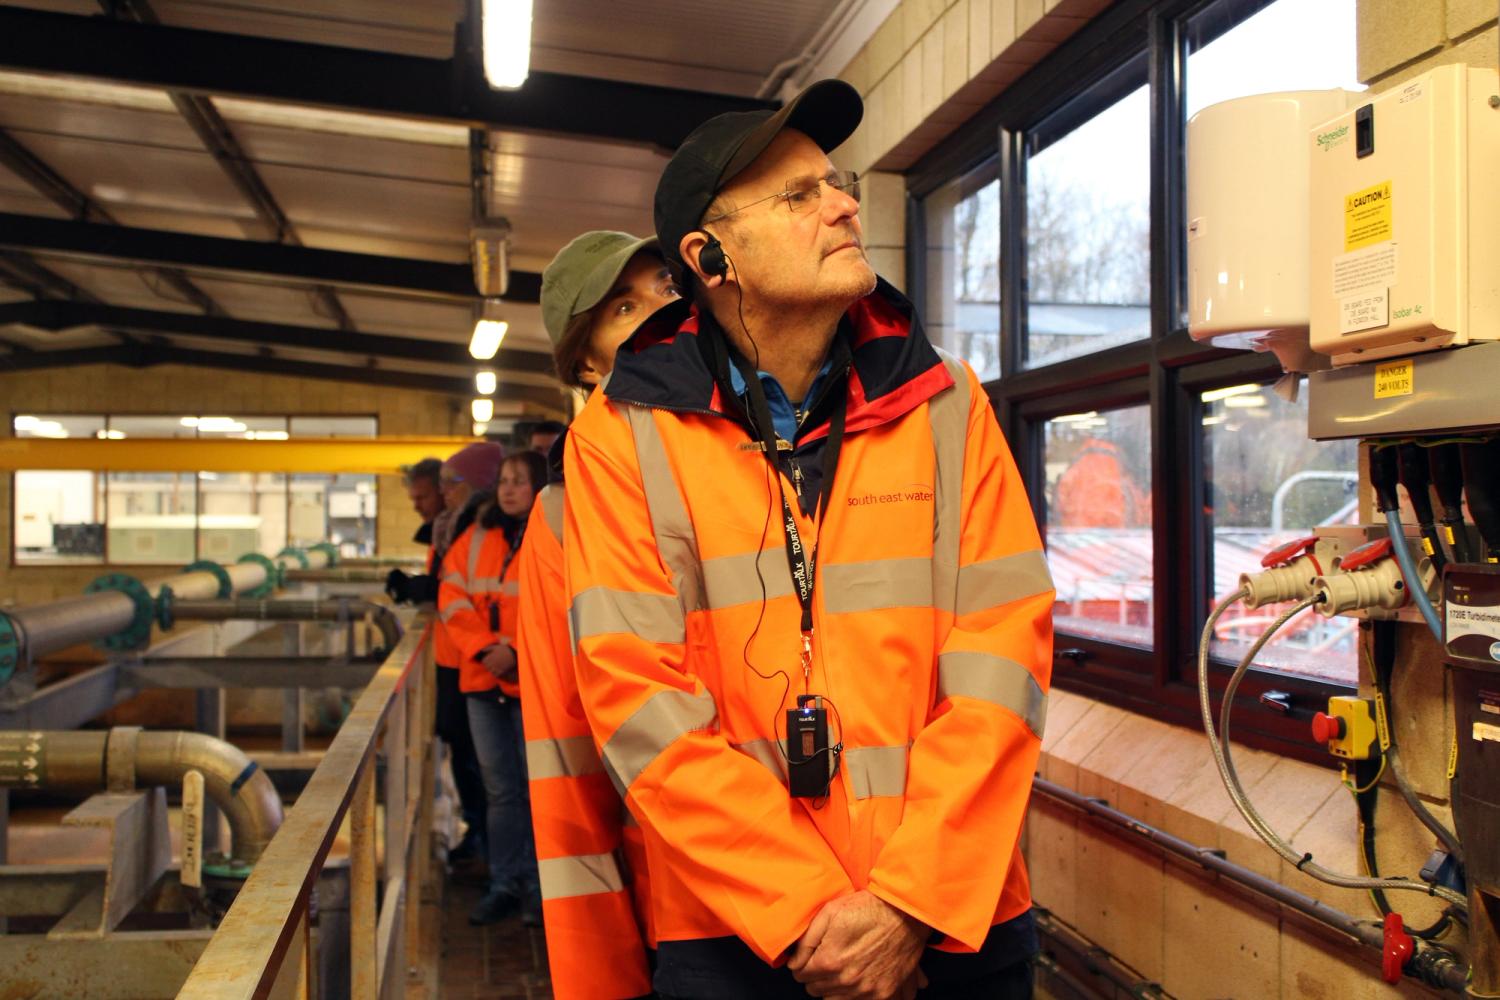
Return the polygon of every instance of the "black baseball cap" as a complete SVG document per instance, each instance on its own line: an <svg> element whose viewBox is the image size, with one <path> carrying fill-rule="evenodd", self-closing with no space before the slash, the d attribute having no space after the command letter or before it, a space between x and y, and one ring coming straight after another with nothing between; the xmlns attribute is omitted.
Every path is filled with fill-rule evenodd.
<svg viewBox="0 0 1500 1000"><path fill-rule="evenodd" d="M654 197L654 220L662 254L681 276L686 267L679 253L682 238L697 228L715 196L731 179L751 164L783 129L792 128L807 134L824 152L831 152L848 138L861 122L864 104L856 88L841 80L830 79L811 84L778 111L763 110L725 113L710 119L694 130L677 149L661 175Z"/></svg>

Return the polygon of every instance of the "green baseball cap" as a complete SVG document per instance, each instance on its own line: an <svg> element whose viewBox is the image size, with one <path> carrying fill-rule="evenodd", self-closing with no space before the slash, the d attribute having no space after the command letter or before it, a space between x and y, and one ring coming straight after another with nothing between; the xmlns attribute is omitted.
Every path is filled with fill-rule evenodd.
<svg viewBox="0 0 1500 1000"><path fill-rule="evenodd" d="M637 253L644 249L657 250L658 242L655 236L641 238L619 231L591 231L577 237L565 246L544 269L540 296L544 325L554 348L559 344L569 322L574 317L594 307L610 292L621 273Z"/></svg>

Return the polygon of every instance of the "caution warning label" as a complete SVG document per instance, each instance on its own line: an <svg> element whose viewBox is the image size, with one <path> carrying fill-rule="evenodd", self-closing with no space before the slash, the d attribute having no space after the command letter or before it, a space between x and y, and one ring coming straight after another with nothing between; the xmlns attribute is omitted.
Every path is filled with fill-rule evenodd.
<svg viewBox="0 0 1500 1000"><path fill-rule="evenodd" d="M1372 187L1347 195L1345 201L1345 253L1383 241L1392 239L1392 217L1393 199L1391 181L1386 181Z"/></svg>

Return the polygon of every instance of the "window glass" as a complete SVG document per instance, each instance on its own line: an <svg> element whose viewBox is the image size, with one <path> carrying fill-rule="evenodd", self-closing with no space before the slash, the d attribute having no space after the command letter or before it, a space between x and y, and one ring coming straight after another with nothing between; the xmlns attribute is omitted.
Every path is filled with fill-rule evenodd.
<svg viewBox="0 0 1500 1000"><path fill-rule="evenodd" d="M280 552L287 544L287 500L286 477L281 474L200 472L199 478L200 513L198 521L198 557L219 561L234 561L243 554L254 552L270 555Z"/></svg>
<svg viewBox="0 0 1500 1000"><path fill-rule="evenodd" d="M17 471L14 475L14 518L13 553L16 564L65 563L92 564L104 561L103 478L90 471ZM62 437L50 428L43 428L38 437Z"/></svg>
<svg viewBox="0 0 1500 1000"><path fill-rule="evenodd" d="M343 557L354 558L374 554L376 514L375 476L362 474L323 475L299 474L291 477L288 535L290 545L304 547L326 541L335 545Z"/></svg>
<svg viewBox="0 0 1500 1000"><path fill-rule="evenodd" d="M18 414L12 418L12 429L16 438L49 438L58 439L102 436L106 429L105 417L92 415Z"/></svg>
<svg viewBox="0 0 1500 1000"><path fill-rule="evenodd" d="M151 472L111 472L107 478L107 559L113 563L164 564L183 566L195 560L196 508L196 481L192 473Z"/></svg>
<svg viewBox="0 0 1500 1000"><path fill-rule="evenodd" d="M1030 156L1026 167L1027 255L1026 364L1036 368L1150 336L1149 213L1149 105L1147 88L1142 86Z"/></svg>
<svg viewBox="0 0 1500 1000"><path fill-rule="evenodd" d="M376 417L295 416L290 419L290 436L295 437L373 437L377 435L377 421Z"/></svg>
<svg viewBox="0 0 1500 1000"><path fill-rule="evenodd" d="M182 418L185 425L195 427L199 438L232 438L256 440L285 440L287 436L287 419L283 417L241 417L218 415Z"/></svg>
<svg viewBox="0 0 1500 1000"><path fill-rule="evenodd" d="M1248 95L1293 90L1342 89L1363 90L1357 73L1355 0L1279 0L1203 45L1194 44L1186 68L1186 103L1188 117L1211 104ZM1220 28L1221 16L1211 11L1189 23L1189 38L1210 37Z"/></svg>
<svg viewBox="0 0 1500 1000"><path fill-rule="evenodd" d="M196 427L184 423L184 419L195 422L196 418L183 418L179 416L110 416L108 420L108 436L114 438L194 438L197 434Z"/></svg>
<svg viewBox="0 0 1500 1000"><path fill-rule="evenodd" d="M1053 620L1059 631L1144 646L1151 645L1153 560L1150 480L1149 408L1144 405L1109 411L1069 414L1047 421L1044 430L1045 496L1045 537L1049 564L1057 593Z"/></svg>
<svg viewBox="0 0 1500 1000"><path fill-rule="evenodd" d="M982 380L993 380L1001 375L1000 340L1000 186L994 161L928 195L924 203L926 222L927 309L924 318L929 338L970 363Z"/></svg>
<svg viewBox="0 0 1500 1000"><path fill-rule="evenodd" d="M1357 441L1314 442L1306 437L1307 407L1305 390L1294 404L1287 402L1265 385L1240 385L1203 393L1202 417L1211 537L1211 576L1214 592L1204 610L1239 588L1239 574L1259 572L1261 558L1275 547L1312 533L1310 529L1326 524L1356 524L1358 502ZM1324 619L1309 609L1286 624L1259 653L1256 666L1347 684L1357 682L1357 622L1349 618ZM1287 605L1270 605L1249 612L1238 604L1219 620L1210 650L1218 658L1236 662Z"/></svg>

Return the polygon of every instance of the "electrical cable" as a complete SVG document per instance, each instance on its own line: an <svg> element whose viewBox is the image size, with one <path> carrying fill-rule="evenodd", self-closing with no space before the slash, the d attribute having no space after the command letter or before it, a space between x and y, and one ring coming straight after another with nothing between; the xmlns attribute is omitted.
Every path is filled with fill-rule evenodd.
<svg viewBox="0 0 1500 1000"><path fill-rule="evenodd" d="M791 760L787 754L777 720L784 709L791 684L790 674L782 668L768 675L756 668L749 657L749 650L764 621L769 599L767 586L760 563L759 554L765 551L765 543L775 504L772 474L774 456L769 456L764 468L767 497L766 516L756 551L755 569L761 595L756 621L742 648L742 658L746 667L758 677L769 682L780 676L785 684L771 718L772 741L785 762L790 766ZM837 738L830 738L830 746L815 752L809 761L826 752L832 755L831 783L838 774L843 746L841 714L830 698L822 696L832 710L837 726ZM741 327L750 343L753 354L751 364L756 373L761 369L758 344L749 330L743 314L743 291L736 274L737 312ZM812 808L820 808L826 802L826 798L813 801ZM735 269L734 261L725 253L725 260L729 268ZM747 411L746 415L753 427L755 422L753 414Z"/></svg>
<svg viewBox="0 0 1500 1000"><path fill-rule="evenodd" d="M1242 588L1218 604L1210 614L1200 641L1198 653L1198 678L1200 707L1206 736L1228 793L1236 808L1259 837L1281 857L1300 871L1327 883L1347 888L1415 891L1438 897L1467 910L1467 899L1446 887L1429 885L1413 879L1360 877L1334 872L1315 863L1311 854L1300 852L1277 835L1249 801L1234 766L1230 745L1230 720L1235 692L1261 648L1291 619L1326 597L1319 591L1288 607L1255 642L1238 664L1224 692L1218 732L1215 731L1208 681L1208 656L1214 626L1228 608L1249 596L1248 588Z"/></svg>
<svg viewBox="0 0 1500 1000"><path fill-rule="evenodd" d="M1406 488L1411 506L1416 515L1424 551L1439 575L1447 561L1438 530L1431 495L1431 478L1429 460L1425 450L1415 442L1405 442L1397 446L1400 483Z"/></svg>
<svg viewBox="0 0 1500 1000"><path fill-rule="evenodd" d="M1465 563L1473 560L1463 514L1463 480L1460 447L1457 441L1443 441L1428 447L1429 477L1441 508L1439 520L1454 562Z"/></svg>
<svg viewBox="0 0 1500 1000"><path fill-rule="evenodd" d="M1388 532L1391 540L1391 551L1401 572L1408 593L1421 614L1427 626L1439 643L1443 642L1443 626L1431 601L1407 546L1399 512L1395 510L1387 510L1385 514Z"/></svg>
<svg viewBox="0 0 1500 1000"><path fill-rule="evenodd" d="M1450 855L1462 868L1465 862L1464 851L1457 837L1421 801L1407 777L1401 760L1396 727L1388 722L1393 704L1391 693L1391 677L1395 656L1394 624L1390 622L1375 622L1372 626L1378 655L1372 657L1367 647L1361 646L1384 713L1387 718L1385 729L1389 741L1384 753L1390 770L1395 779L1398 790L1408 807L1423 825L1439 840Z"/></svg>

